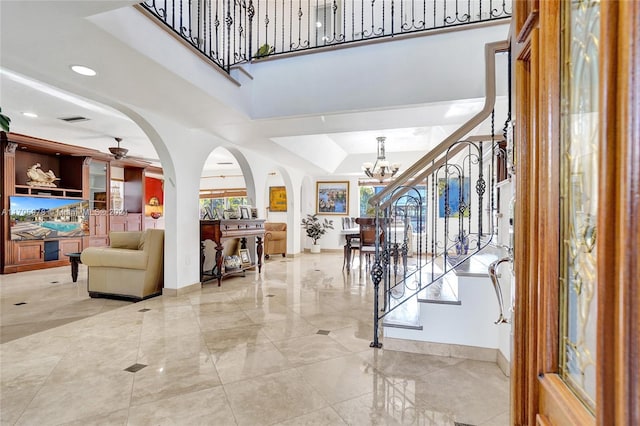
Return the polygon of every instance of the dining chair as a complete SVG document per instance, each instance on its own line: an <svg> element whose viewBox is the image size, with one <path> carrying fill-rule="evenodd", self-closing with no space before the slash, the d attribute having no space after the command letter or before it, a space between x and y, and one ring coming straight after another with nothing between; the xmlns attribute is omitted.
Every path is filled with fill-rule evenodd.
<svg viewBox="0 0 640 426"><path fill-rule="evenodd" d="M360 264L362 265L363 256L366 256L366 267L369 268L371 260L371 256L375 254L376 237L378 237L381 247L384 242L384 231L382 228L378 234L376 227L375 218L357 218L355 222L359 225L360 243Z"/></svg>
<svg viewBox="0 0 640 426"><path fill-rule="evenodd" d="M347 263L347 258L353 259L354 252L360 250L360 241L359 237L354 237L351 235L345 235L346 240L343 251L343 271ZM343 217L342 220L342 226L343 230L352 229L358 226L350 217Z"/></svg>

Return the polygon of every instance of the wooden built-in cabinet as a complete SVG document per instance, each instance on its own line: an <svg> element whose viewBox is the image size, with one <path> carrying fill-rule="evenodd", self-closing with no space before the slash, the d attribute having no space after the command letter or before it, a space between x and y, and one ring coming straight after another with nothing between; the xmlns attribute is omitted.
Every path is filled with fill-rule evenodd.
<svg viewBox="0 0 640 426"><path fill-rule="evenodd" d="M123 173L124 178L122 187L123 191L122 210L112 210L109 219L110 223L108 228L112 231L141 231L143 227L144 195L144 168L138 167L124 166Z"/></svg>
<svg viewBox="0 0 640 426"><path fill-rule="evenodd" d="M41 262L44 260L44 241L36 240L38 241L29 241L17 243L14 244L15 259L15 263L20 264L28 264L32 263Z"/></svg>
<svg viewBox="0 0 640 426"><path fill-rule="evenodd" d="M78 216L86 219L79 219L84 236L60 236L64 230L56 230L49 239L46 233L42 239L30 239L31 235L12 240L10 214L3 214L0 229L0 272L7 273L67 265L69 260L65 253L81 252L87 246L108 246L110 230L138 231L143 229L144 198L144 168L135 162L115 161L108 155L93 149L84 148L13 133L0 132L2 158L0 170L2 179L2 208L4 212L10 212L10 197L15 196L29 197L33 200L44 199L78 199ZM111 210L110 195L110 168L113 163L124 169L125 189L122 210L116 212ZM55 181L56 187L29 186L27 170L37 163L43 172L51 170L59 179Z"/></svg>
<svg viewBox="0 0 640 426"><path fill-rule="evenodd" d="M84 193L89 202L89 235L88 246L109 246L109 233L110 227L109 223L110 209L110 168L109 163L105 161L100 161L91 158L87 160L88 166L88 178L85 182L84 189Z"/></svg>
<svg viewBox="0 0 640 426"><path fill-rule="evenodd" d="M109 230L108 211L104 210L91 210L89 218L89 246L108 246L109 244L108 234Z"/></svg>
<svg viewBox="0 0 640 426"><path fill-rule="evenodd" d="M138 231L142 230L142 213L130 213L118 215L120 214L115 214L110 217L110 231Z"/></svg>

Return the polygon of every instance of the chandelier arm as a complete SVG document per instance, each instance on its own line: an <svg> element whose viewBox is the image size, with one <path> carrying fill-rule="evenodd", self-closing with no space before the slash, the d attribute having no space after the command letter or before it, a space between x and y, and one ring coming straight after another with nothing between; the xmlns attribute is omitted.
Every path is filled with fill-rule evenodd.
<svg viewBox="0 0 640 426"><path fill-rule="evenodd" d="M401 166L397 163L390 164L386 159L385 143L386 137L381 136L376 138L377 140L377 157L375 163L367 162L363 164L362 168L367 177L375 179L381 183L386 179L393 177L398 171Z"/></svg>

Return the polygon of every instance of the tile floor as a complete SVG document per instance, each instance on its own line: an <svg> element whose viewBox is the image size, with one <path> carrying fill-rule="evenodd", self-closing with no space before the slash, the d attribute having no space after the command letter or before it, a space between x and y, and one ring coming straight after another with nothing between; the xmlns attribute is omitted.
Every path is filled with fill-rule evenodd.
<svg viewBox="0 0 640 426"><path fill-rule="evenodd" d="M253 273L225 280L220 288L208 283L202 290L180 297L158 297L137 303L87 298L86 269L82 264L77 284L71 282L69 267L0 276L1 316L0 379L1 425L390 425L401 424L430 425L509 425L509 381L493 363L370 349L372 289L365 272L355 269L348 275L341 271L342 255L331 253L268 261L261 275Z"/></svg>

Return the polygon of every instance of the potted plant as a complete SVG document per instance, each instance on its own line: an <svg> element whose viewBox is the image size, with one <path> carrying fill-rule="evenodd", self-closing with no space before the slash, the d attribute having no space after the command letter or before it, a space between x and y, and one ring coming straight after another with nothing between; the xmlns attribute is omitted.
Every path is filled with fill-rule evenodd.
<svg viewBox="0 0 640 426"><path fill-rule="evenodd" d="M2 131L9 132L10 130L10 125L11 119L3 113L0 107L0 128Z"/></svg>
<svg viewBox="0 0 640 426"><path fill-rule="evenodd" d="M311 253L320 253L320 246L317 241L327 232L327 229L333 229L333 221L325 218L322 222L317 216L317 214L307 214L307 218L302 220L302 224L306 231L306 235L313 240L313 244L311 248Z"/></svg>

